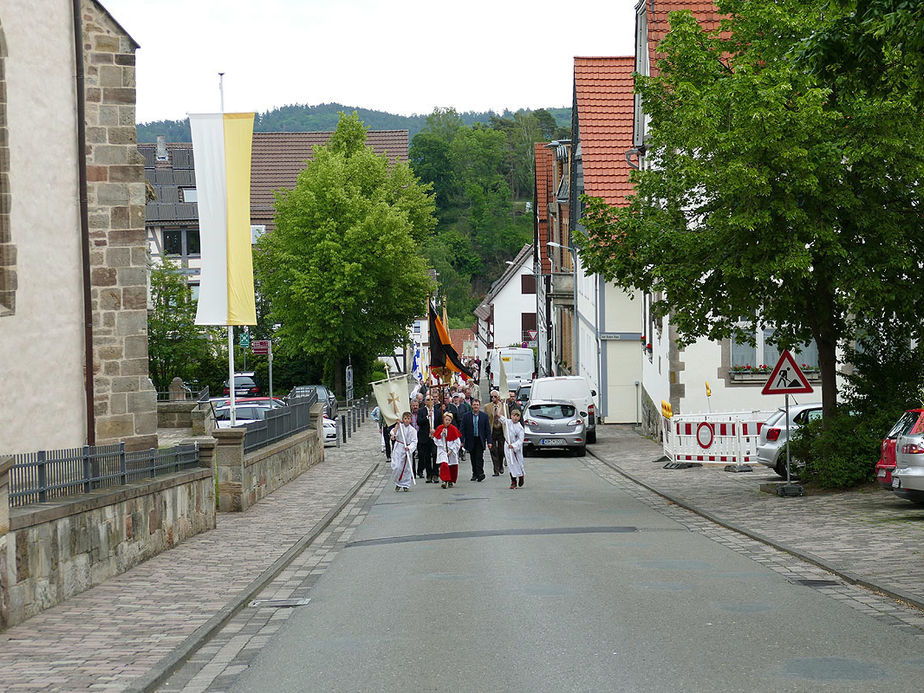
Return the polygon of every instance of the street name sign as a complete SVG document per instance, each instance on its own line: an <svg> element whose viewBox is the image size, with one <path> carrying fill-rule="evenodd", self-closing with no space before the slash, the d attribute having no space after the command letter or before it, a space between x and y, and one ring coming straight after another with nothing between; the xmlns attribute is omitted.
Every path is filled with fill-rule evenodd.
<svg viewBox="0 0 924 693"><path fill-rule="evenodd" d="M763 395L781 395L812 393L813 389L788 350L784 350L778 362L772 371L768 380L762 390Z"/></svg>
<svg viewBox="0 0 924 693"><path fill-rule="evenodd" d="M270 340L254 340L251 344L251 350L254 355L269 355L271 348L271 344Z"/></svg>

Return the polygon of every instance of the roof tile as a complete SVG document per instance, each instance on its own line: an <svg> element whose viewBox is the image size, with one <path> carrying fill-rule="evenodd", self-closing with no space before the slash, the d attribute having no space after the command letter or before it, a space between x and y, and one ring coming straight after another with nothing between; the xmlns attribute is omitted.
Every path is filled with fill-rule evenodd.
<svg viewBox="0 0 924 693"><path fill-rule="evenodd" d="M627 203L625 197L634 191L629 179L630 168L624 155L633 145L634 86L634 57L576 57L574 64L575 96L582 158L585 190L589 195L602 198L610 205L623 206Z"/></svg>

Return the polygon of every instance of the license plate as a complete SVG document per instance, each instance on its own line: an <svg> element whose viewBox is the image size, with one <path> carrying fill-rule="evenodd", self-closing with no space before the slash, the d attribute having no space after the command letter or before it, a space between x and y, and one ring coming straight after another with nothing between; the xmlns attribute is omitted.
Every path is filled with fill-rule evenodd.
<svg viewBox="0 0 924 693"><path fill-rule="evenodd" d="M900 478L893 476L892 481L892 488L897 489L901 488Z"/></svg>
<svg viewBox="0 0 924 693"><path fill-rule="evenodd" d="M881 468L878 472L877 476L880 478L885 478L886 476L886 470L882 469Z"/></svg>
<svg viewBox="0 0 924 693"><path fill-rule="evenodd" d="M540 445L554 446L555 445L563 445L565 441L563 439L552 438L540 439Z"/></svg>

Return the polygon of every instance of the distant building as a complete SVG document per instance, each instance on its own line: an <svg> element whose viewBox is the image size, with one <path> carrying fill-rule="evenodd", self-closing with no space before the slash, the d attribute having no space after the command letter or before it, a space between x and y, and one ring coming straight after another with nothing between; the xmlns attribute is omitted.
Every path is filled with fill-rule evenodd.
<svg viewBox="0 0 924 693"><path fill-rule="evenodd" d="M536 304L536 277L534 271L533 244L526 244L508 265L506 270L494 284L474 313L478 317L476 355L484 362L487 358L487 353L497 347L522 346L536 347L538 338Z"/></svg>
<svg viewBox="0 0 924 693"><path fill-rule="evenodd" d="M178 264L187 275L195 297L198 292L200 266L199 230L193 148L191 143L167 143L158 137L158 142L138 144L138 148L144 157L146 179L156 192L156 199L147 203L146 212L147 240L152 259L157 263L163 256ZM324 146L333 132L297 132L257 133L253 136L251 172L251 230L253 243L262 235L274 228L275 192L281 189L294 189L299 173L313 156L313 147ZM408 160L408 131L394 131L367 131L367 142L376 154L387 154L390 160Z"/></svg>

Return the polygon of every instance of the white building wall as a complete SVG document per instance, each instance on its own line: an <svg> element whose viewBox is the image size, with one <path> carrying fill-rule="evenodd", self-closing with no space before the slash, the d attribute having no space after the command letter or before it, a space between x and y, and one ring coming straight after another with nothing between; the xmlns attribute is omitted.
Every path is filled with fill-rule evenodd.
<svg viewBox="0 0 924 693"><path fill-rule="evenodd" d="M640 415L639 388L642 376L642 348L638 338L642 306L640 300L632 300L633 295L611 284L607 284L600 278L599 283L604 297L602 309L603 321L601 328L601 348L605 354L600 363L605 366L605 392L599 392L601 399L600 411L605 423L624 423L635 422Z"/></svg>
<svg viewBox="0 0 924 693"><path fill-rule="evenodd" d="M493 301L494 315L494 343L497 348L513 345L522 346L522 313L537 313L536 294L523 294L521 276L527 275L533 278L532 261L532 256L528 256L518 269L517 274L511 277L504 287L498 292Z"/></svg>
<svg viewBox="0 0 924 693"><path fill-rule="evenodd" d="M16 313L0 320L0 380L8 393L17 393L4 407L0 431L0 453L17 453L40 449L78 446L86 443L86 404L84 384L83 293L77 179L73 26L70 1L56 0L36 4L33 0L2 0L2 20L8 51L6 59L6 105L10 152L11 232L17 251L17 274Z"/></svg>

